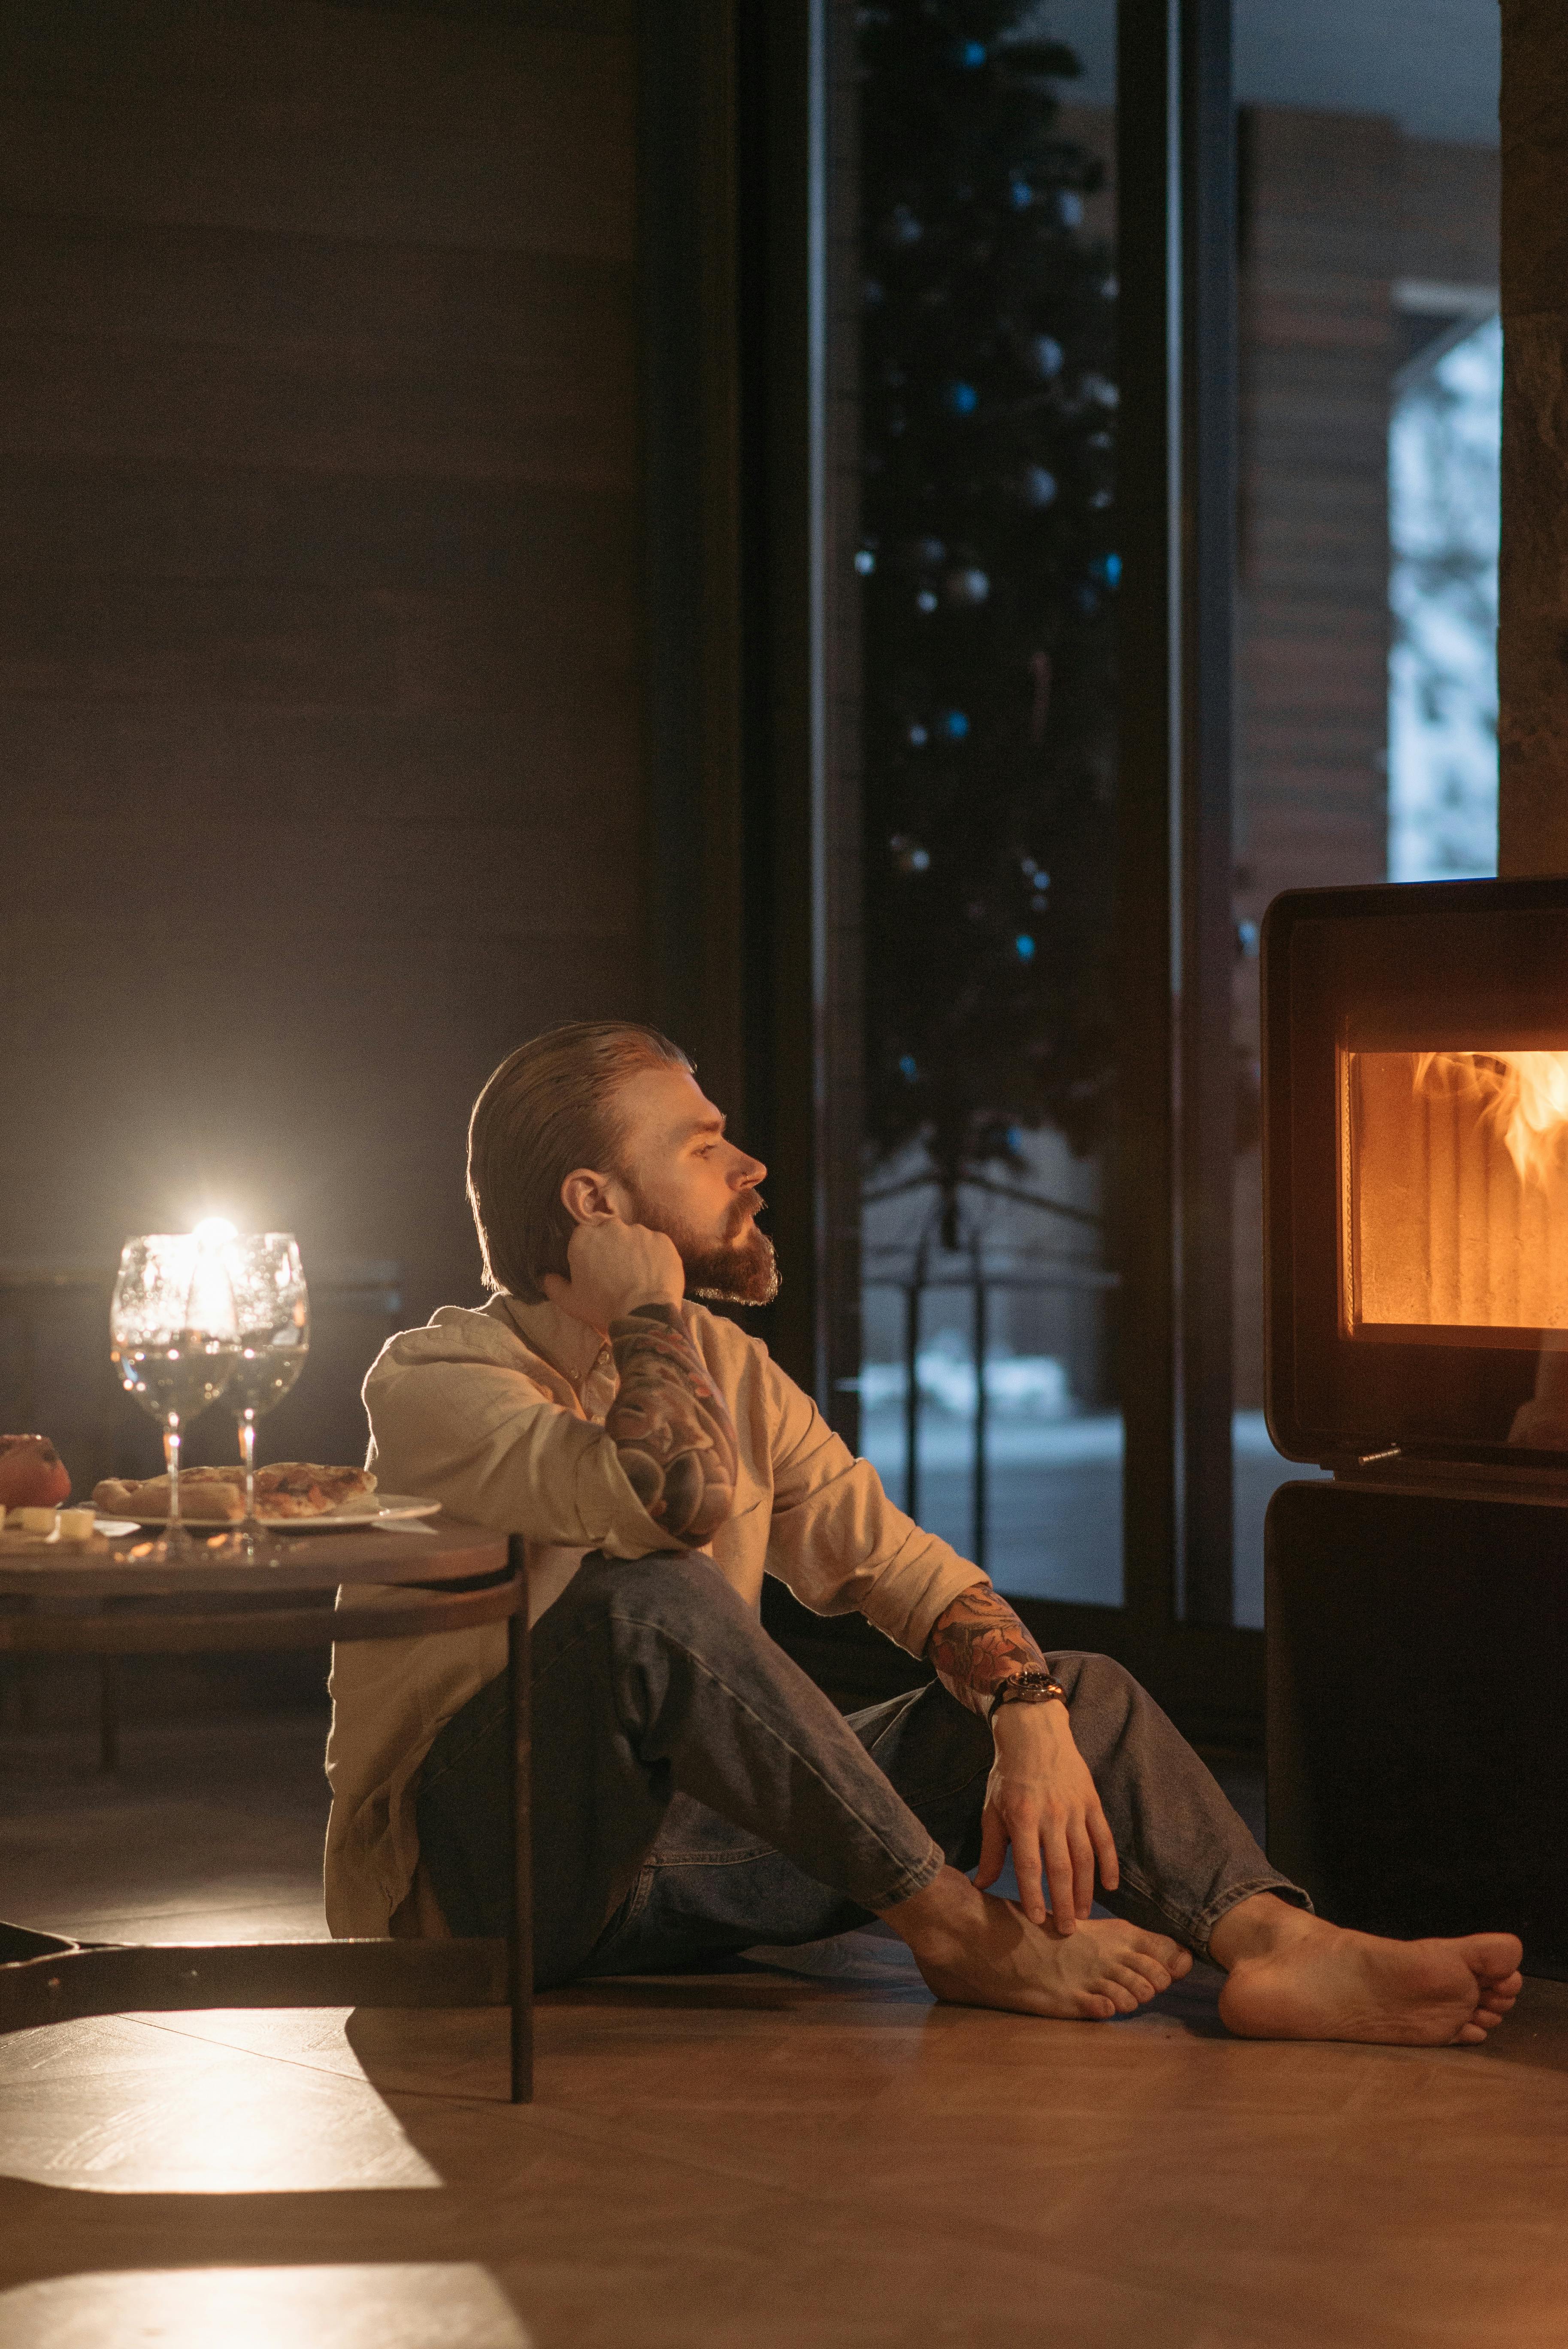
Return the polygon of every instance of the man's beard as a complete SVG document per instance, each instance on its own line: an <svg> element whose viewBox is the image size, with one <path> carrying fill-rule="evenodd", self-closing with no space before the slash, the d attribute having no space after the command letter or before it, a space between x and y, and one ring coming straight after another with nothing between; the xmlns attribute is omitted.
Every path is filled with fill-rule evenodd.
<svg viewBox="0 0 1568 2349"><path fill-rule="evenodd" d="M759 1307L773 1302L782 1283L772 1240L751 1222L738 1237L717 1246L688 1249L677 1237L676 1243L685 1268L688 1293L712 1302Z"/></svg>
<svg viewBox="0 0 1568 2349"><path fill-rule="evenodd" d="M683 1263L687 1293L711 1302L749 1306L769 1305L779 1294L781 1280L773 1243L755 1224L756 1200L738 1201L730 1213L729 1228L721 1239L695 1234L647 1212L634 1185L628 1185L638 1221L665 1232L675 1245Z"/></svg>

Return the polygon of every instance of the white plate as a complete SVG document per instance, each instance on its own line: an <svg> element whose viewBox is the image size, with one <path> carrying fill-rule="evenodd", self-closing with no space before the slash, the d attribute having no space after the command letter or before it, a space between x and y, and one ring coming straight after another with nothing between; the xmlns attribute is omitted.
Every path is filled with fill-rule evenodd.
<svg viewBox="0 0 1568 2349"><path fill-rule="evenodd" d="M441 1505L437 1501L376 1492L359 1496L337 1509L308 1516L277 1516L261 1514L258 1522L271 1532L304 1534L347 1529L372 1529L380 1525L409 1522L438 1514ZM167 1526L166 1516L145 1516L134 1520L100 1516L95 1521L98 1531L112 1537L142 1528ZM220 1532L237 1529L242 1520L205 1517L184 1513L181 1520L191 1531Z"/></svg>

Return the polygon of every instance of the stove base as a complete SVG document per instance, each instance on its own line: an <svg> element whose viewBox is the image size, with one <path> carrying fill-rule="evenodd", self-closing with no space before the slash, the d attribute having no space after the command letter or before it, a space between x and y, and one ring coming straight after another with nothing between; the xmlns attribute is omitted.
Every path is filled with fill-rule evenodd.
<svg viewBox="0 0 1568 2349"><path fill-rule="evenodd" d="M1269 1855L1275 1865L1306 1887L1322 1913L1340 1923L1400 1938L1507 1929L1523 1940L1527 1972L1568 1980L1568 1505L1555 1500L1484 1498L1300 1483L1281 1486L1271 1503L1265 1528Z"/></svg>

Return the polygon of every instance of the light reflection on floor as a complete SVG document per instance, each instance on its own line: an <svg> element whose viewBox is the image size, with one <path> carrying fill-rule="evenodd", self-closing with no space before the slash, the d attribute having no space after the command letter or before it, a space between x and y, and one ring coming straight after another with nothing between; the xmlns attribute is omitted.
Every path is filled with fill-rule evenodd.
<svg viewBox="0 0 1568 2349"><path fill-rule="evenodd" d="M5 2175L41 2186L119 2194L220 2195L430 2189L443 2182L407 2137L396 2113L367 2080L346 2037L344 2010L247 2013L226 2033L222 2014L108 2017L20 2033L0 2042Z"/></svg>
<svg viewBox="0 0 1568 2349"><path fill-rule="evenodd" d="M234 2267L92 2272L26 2285L0 2294L0 2338L8 2349L131 2349L155 2343L158 2349L285 2349L330 2342L333 2349L531 2349L531 2336L488 2271L475 2264L366 2264Z"/></svg>

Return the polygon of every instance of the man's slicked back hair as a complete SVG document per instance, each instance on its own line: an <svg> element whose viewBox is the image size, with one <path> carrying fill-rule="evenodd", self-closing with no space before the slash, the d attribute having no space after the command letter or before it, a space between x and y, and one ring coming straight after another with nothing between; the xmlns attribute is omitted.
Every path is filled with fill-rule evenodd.
<svg viewBox="0 0 1568 2349"><path fill-rule="evenodd" d="M652 1027L624 1021L578 1021L550 1030L514 1050L491 1074L475 1102L469 1130L468 1186L488 1287L532 1303L542 1300L543 1274L569 1275L567 1250L574 1222L560 1196L564 1177L580 1166L617 1173L622 1137L614 1096L625 1080L644 1068L665 1065L690 1070L693 1064L682 1050Z"/></svg>

